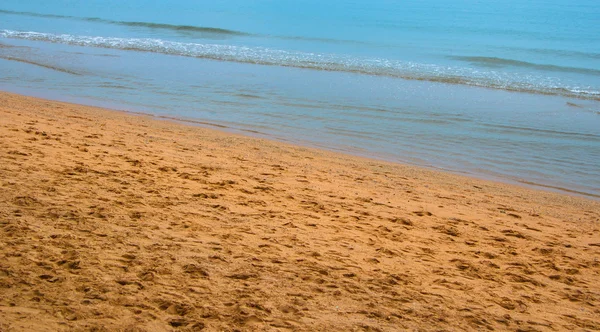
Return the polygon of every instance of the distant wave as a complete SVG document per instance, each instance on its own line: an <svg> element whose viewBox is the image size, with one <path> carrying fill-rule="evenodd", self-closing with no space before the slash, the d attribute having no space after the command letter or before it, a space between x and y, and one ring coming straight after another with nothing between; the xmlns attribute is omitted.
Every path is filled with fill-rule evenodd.
<svg viewBox="0 0 600 332"><path fill-rule="evenodd" d="M372 43L349 40L301 36L289 36L267 35L262 35L220 28L185 25L178 25L147 22L121 21L111 20L93 17L80 17L64 15L48 14L29 12L2 10L0 8L0 13L36 17L74 20L90 22L94 22L133 27L141 27L151 29L158 29L192 33L202 33L210 35L229 36L258 36L292 40L301 40L326 43L362 45L370 45Z"/></svg>
<svg viewBox="0 0 600 332"><path fill-rule="evenodd" d="M184 43L158 39L80 36L64 34L59 35L46 33L0 30L0 37L59 43L71 45L158 53L207 59L245 63L353 73L401 78L406 79L468 85L507 90L554 95L560 95L577 98L600 100L600 90L596 87L573 87L562 85L545 76L520 75L495 71L487 72L466 67L450 67L377 58L365 58L342 55L296 52L257 47L248 47L228 45L189 43Z"/></svg>
<svg viewBox="0 0 600 332"><path fill-rule="evenodd" d="M502 67L509 66L534 69L546 71L559 72L567 72L592 75L600 75L600 70L596 69L551 65L545 64L539 64L516 60L495 57L473 56L453 56L452 58L457 60L469 62L477 65L491 67Z"/></svg>
<svg viewBox="0 0 600 332"><path fill-rule="evenodd" d="M588 52L577 51L556 49L531 48L512 48L512 50L523 51L523 50L540 54L547 55L551 55L567 57L574 58L572 57L583 58L596 59L600 59L600 53Z"/></svg>
<svg viewBox="0 0 600 332"><path fill-rule="evenodd" d="M207 33L226 35L237 35L241 36L250 34L242 32L237 31L218 28L206 27L202 27L186 25L180 25L162 24L156 23L136 22L112 21L102 20L111 23L125 26L140 27L144 27L156 29L164 29L180 31L189 31Z"/></svg>
<svg viewBox="0 0 600 332"><path fill-rule="evenodd" d="M4 10L0 9L0 13L7 14L17 15L30 16L36 17L57 18L76 18L72 16L68 16L49 14L45 14L29 12L16 11Z"/></svg>
<svg viewBox="0 0 600 332"><path fill-rule="evenodd" d="M208 27L189 25L183 25L149 22L127 21L119 21L106 19L95 17L83 17L53 14L48 14L32 12L6 10L0 9L0 14L18 15L25 16L47 18L63 19L103 23L123 26L136 27L141 27L151 29L158 29L192 33L202 33L210 35L229 36L253 36L275 38L289 40L293 40L319 42L331 44L346 44L372 46L380 46L390 47L388 43L382 44L374 42L344 39L304 36L291 36L271 34L259 34L214 27ZM600 59L600 53L594 53L553 49L527 48L511 48L512 50L533 52L541 54L548 54L562 56L596 59ZM466 61L470 61L468 57L464 57ZM473 57L476 62L478 57ZM419 29L419 27L414 27L414 29Z"/></svg>
<svg viewBox="0 0 600 332"><path fill-rule="evenodd" d="M193 32L224 35L239 36L246 36L252 34L238 31L219 28L187 25L179 25L145 22L118 21L99 18L87 17L80 17L64 15L46 14L4 10L0 10L0 13L16 15L50 18L56 18L76 20L92 22L96 22L133 27L143 27L153 29L159 29L189 32Z"/></svg>

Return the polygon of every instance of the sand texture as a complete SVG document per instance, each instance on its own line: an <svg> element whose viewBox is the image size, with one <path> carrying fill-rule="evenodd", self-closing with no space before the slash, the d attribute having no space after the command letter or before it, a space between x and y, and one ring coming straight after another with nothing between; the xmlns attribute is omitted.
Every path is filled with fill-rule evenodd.
<svg viewBox="0 0 600 332"><path fill-rule="evenodd" d="M287 331L506 330L519 331L600 330L600 202L428 170L250 138L144 116L0 93L0 331L60 330L131 331Z"/></svg>

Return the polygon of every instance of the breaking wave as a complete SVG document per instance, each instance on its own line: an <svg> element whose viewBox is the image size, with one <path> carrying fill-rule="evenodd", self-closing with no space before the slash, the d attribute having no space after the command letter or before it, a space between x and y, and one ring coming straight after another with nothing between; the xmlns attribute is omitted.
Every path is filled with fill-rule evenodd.
<svg viewBox="0 0 600 332"><path fill-rule="evenodd" d="M160 39L140 38L125 38L42 33L7 30L0 30L0 37L66 44L71 45L157 53L206 59L264 65L291 67L316 70L343 72L391 77L414 80L459 84L514 91L564 96L576 98L600 100L600 90L595 87L568 86L561 83L559 79L545 76L519 75L495 70L485 71L464 67L453 67L378 58L364 58L345 55L288 51L259 47L251 47L215 44L187 43L177 42ZM485 61L523 65L528 64L516 61L489 58ZM487 58L473 57L471 60L481 60Z"/></svg>

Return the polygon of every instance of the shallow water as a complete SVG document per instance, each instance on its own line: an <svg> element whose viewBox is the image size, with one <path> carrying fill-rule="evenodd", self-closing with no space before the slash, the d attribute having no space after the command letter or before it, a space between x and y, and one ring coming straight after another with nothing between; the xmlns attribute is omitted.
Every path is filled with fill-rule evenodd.
<svg viewBox="0 0 600 332"><path fill-rule="evenodd" d="M223 125L233 130L340 151L514 181L526 181L600 196L600 35L591 28L600 16L600 6L591 1L565 2L460 2L450 5L436 0L397 5L384 2L302 2L258 2L226 1L216 3L182 2L175 6L165 1L150 7L143 2L91 1L83 5L62 1L20 3L8 0L0 4L0 89L33 95Z"/></svg>

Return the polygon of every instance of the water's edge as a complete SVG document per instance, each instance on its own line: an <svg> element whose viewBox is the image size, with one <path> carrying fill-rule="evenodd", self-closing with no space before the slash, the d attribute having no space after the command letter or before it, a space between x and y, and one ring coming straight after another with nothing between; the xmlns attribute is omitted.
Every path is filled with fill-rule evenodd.
<svg viewBox="0 0 600 332"><path fill-rule="evenodd" d="M289 137L282 137L259 131L240 128L215 122L168 115L155 114L144 111L137 111L122 109L117 106L109 106L84 98L71 99L58 96L51 96L22 91L3 88L1 92L36 98L43 100L65 103L76 106L85 106L94 107L113 112L119 112L131 115L149 117L162 121L168 121L184 125L196 126L231 134L268 140L285 144L289 144L299 147L309 148L363 158L400 165L410 166L482 180L496 182L566 195L586 198L594 200L600 200L600 195L583 191L535 182L524 179L520 179L502 176L495 176L484 173L440 167L428 164L422 164L405 160L400 160L381 154L372 151L341 149L300 139Z"/></svg>

